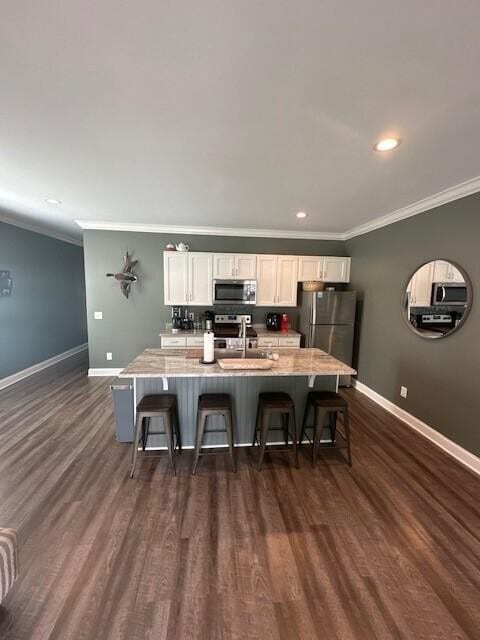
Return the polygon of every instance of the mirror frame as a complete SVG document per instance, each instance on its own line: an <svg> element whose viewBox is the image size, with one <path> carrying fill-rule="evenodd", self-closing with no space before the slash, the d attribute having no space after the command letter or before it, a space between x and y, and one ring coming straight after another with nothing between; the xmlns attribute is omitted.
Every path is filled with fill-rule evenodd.
<svg viewBox="0 0 480 640"><path fill-rule="evenodd" d="M427 260L416 267L409 277L404 285L401 300L401 306L402 316L406 324L412 333L425 340L434 341L454 335L465 323L470 313L473 303L473 288L470 278L463 267L454 260L438 257ZM426 265L439 260L449 263L459 270L465 281L469 303L465 309L461 322L449 332L445 334L436 336L428 336L417 330L411 323L408 316L405 304L405 298L408 286L411 280L417 272L419 270Z"/></svg>

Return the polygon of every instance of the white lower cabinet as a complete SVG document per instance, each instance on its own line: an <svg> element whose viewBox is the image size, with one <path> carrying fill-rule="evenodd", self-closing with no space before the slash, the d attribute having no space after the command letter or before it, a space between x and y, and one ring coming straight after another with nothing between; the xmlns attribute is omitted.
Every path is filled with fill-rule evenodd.
<svg viewBox="0 0 480 640"><path fill-rule="evenodd" d="M291 336L287 337L283 336L271 335L273 336L262 336L258 338L258 348L272 348L276 347L281 348L299 348L300 344L301 336Z"/></svg>
<svg viewBox="0 0 480 640"><path fill-rule="evenodd" d="M296 306L297 302L298 262L298 256L289 256L257 255L257 306L279 306L283 307Z"/></svg>
<svg viewBox="0 0 480 640"><path fill-rule="evenodd" d="M213 270L213 255L208 253L194 252L164 252L164 301L166 305L195 305L208 306L212 304Z"/></svg>
<svg viewBox="0 0 480 640"><path fill-rule="evenodd" d="M187 345L187 340L185 336L161 336L161 348L185 348Z"/></svg>

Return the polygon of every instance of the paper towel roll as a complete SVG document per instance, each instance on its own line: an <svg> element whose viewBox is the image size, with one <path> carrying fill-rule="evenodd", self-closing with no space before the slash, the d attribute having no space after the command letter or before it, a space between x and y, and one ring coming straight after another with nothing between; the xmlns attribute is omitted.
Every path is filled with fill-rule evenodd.
<svg viewBox="0 0 480 640"><path fill-rule="evenodd" d="M214 353L214 333L210 331L204 332L204 347L203 360L208 363L213 362L215 358Z"/></svg>

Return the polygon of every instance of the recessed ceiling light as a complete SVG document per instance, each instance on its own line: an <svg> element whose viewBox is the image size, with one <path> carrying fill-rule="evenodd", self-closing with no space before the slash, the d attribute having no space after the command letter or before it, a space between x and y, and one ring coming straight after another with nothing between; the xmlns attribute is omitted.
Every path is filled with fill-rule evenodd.
<svg viewBox="0 0 480 640"><path fill-rule="evenodd" d="M49 204L56 205L60 205L61 203L61 201L57 199L53 198L49 198L45 201Z"/></svg>
<svg viewBox="0 0 480 640"><path fill-rule="evenodd" d="M296 213L296 217L300 219L308 217L306 216L308 215L304 212L302 211L300 211Z"/></svg>
<svg viewBox="0 0 480 640"><path fill-rule="evenodd" d="M377 142L374 146L374 150L379 152L390 151L394 149L399 146L401 140L397 138L386 138Z"/></svg>

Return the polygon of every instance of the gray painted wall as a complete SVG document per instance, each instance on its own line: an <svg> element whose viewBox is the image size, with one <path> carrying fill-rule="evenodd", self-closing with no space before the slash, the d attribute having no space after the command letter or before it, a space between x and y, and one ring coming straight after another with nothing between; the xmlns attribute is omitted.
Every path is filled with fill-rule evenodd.
<svg viewBox="0 0 480 640"><path fill-rule="evenodd" d="M475 454L480 454L480 395L478 391L480 368L480 342L479 338L480 318L480 194L476 194L406 220L348 241L347 253L352 256L352 287L358 291L359 305L356 356L359 380ZM474 299L471 313L459 331L444 339L432 341L420 338L408 329L401 315L401 300L407 281L419 265L436 257L457 261L471 277ZM399 396L400 385L408 386L408 398L403 399Z"/></svg>
<svg viewBox="0 0 480 640"><path fill-rule="evenodd" d="M199 251L315 255L345 255L345 243L334 241L289 240L285 239L183 235L175 237L162 234L97 231L87 230L84 234L90 367L95 368L113 367L117 368L125 366L145 348L160 345L159 333L171 317L171 308L163 305L163 252L168 241L188 243L192 251ZM127 249L140 261L136 272L139 276L139 282L133 285L130 299L126 300L121 294L118 283L105 277L105 273L119 270L122 265L123 255ZM262 322L268 308L259 308L252 311L255 321ZM94 311L103 311L103 320L93 320ZM290 308L286 310L295 322L295 310ZM106 352L113 352L113 361L106 361ZM233 308L237 312L245 312L245 307ZM191 311L202 310L192 306Z"/></svg>
<svg viewBox="0 0 480 640"><path fill-rule="evenodd" d="M83 248L1 222L0 223L0 269L10 270L13 281L12 296L0 298L0 379L8 376L77 346L87 342Z"/></svg>

